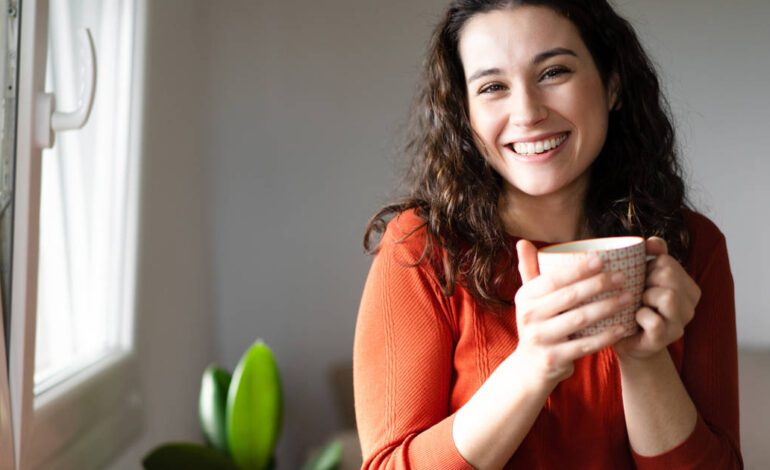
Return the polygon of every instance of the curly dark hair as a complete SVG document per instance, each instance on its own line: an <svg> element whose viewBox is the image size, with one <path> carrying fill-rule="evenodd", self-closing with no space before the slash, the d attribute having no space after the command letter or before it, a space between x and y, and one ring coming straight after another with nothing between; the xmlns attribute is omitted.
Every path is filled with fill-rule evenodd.
<svg viewBox="0 0 770 470"><path fill-rule="evenodd" d="M588 231L597 236L638 235L646 237L655 235L667 240L670 254L682 262L686 261L689 239L683 212L687 207L682 171L676 155L674 132L667 102L661 91L656 72L630 24L616 13L606 0L454 0L432 35L413 115L412 133L406 150L414 157L407 178L411 188L407 196L380 209L370 220L365 230L364 247L370 254L376 253L377 247L373 247L373 235L382 234L390 217L411 209L424 221L428 236L422 260L429 259L445 296L452 295L456 282L460 282L477 300L488 305L507 306L513 301L501 293L505 278L510 276L515 260L498 212L498 203L503 190L503 178L489 166L475 141L469 118L464 73L458 49L459 35L465 23L476 14L523 5L546 6L568 19L575 25L592 56L605 86L613 73L619 78L618 106L609 113L606 142L590 168L591 176L584 207Z"/></svg>

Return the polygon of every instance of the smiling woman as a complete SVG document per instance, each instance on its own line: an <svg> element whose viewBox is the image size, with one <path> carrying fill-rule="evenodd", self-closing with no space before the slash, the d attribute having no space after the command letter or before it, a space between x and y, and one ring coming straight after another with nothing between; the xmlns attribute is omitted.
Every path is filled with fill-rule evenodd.
<svg viewBox="0 0 770 470"><path fill-rule="evenodd" d="M560 206L562 210L548 214L558 220L581 218L583 196L588 186L589 168L600 152L607 135L608 112L616 105L617 73L611 76L606 86L576 27L568 20L545 6L520 11L498 10L474 17L464 26L459 45L460 56L467 76L467 100L471 126L489 164L505 181L506 197L503 202L512 209L522 206L514 200L536 195L543 201L549 200ZM542 214L534 221L522 218L523 213L505 219L508 231L541 240ZM562 237L573 237L573 233L562 233ZM561 205L556 201L570 201Z"/></svg>
<svg viewBox="0 0 770 470"><path fill-rule="evenodd" d="M742 465L738 432L737 360L733 290L724 236L712 222L688 207L674 147L674 134L656 74L630 25L604 0L494 1L454 0L430 41L411 150L414 157L410 194L378 211L368 225L364 245L375 254L359 311L354 350L354 375L357 418L366 468L694 468L738 468ZM541 276L535 249L549 243L618 235L643 235L649 261L641 308L634 314L640 332L625 339L625 328L611 328L584 338L574 333L627 308L617 288L624 279L605 271L599 258ZM382 234L376 247L370 238Z"/></svg>

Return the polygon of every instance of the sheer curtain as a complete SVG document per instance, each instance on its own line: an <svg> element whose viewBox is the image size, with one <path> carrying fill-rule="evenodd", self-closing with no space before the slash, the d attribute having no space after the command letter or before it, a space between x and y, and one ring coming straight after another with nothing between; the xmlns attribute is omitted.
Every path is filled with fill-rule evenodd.
<svg viewBox="0 0 770 470"><path fill-rule="evenodd" d="M57 109L68 111L75 108L81 81L78 65L82 63L76 33L84 24L91 28L98 56L97 89L94 106L89 122L81 131L58 133L55 146L43 153L40 223L40 249L38 283L38 313L35 376L35 394L41 393L94 364L130 348L132 333L135 221L137 165L131 158L129 132L130 128L133 30L133 2L129 0L50 0L49 49L46 88L57 95Z"/></svg>

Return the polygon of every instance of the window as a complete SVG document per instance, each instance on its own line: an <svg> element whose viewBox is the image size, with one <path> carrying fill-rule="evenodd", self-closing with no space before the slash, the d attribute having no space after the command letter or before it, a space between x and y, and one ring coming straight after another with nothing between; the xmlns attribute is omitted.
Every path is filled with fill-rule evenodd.
<svg viewBox="0 0 770 470"><path fill-rule="evenodd" d="M5 329L9 331L9 372L0 369L0 430L5 437L6 416L12 416L13 450L16 468L100 468L139 431L141 407L133 346L134 298L138 197L140 106L143 50L142 23L143 3L138 0L23 0L21 13L18 106L12 257L10 282L3 278L1 284L11 297L4 303ZM90 115L82 128L56 132L52 143L48 129L62 127L58 114L48 121L51 112L87 109L89 62L91 55L83 28L89 29L96 51L96 90ZM0 439L0 452L12 445ZM12 237L3 232L2 247ZM0 170L0 203L2 199L2 175ZM0 470L8 463L0 459Z"/></svg>
<svg viewBox="0 0 770 470"><path fill-rule="evenodd" d="M43 151L41 183L35 390L38 395L83 369L106 358L130 349L131 331L130 315L132 298L134 222L128 213L130 203L135 197L136 168L130 156L129 126L130 116L132 6L130 2L91 0L78 1L51 0L46 89L55 93L58 108L75 109L82 80L79 76L77 25L95 25L92 30L99 54L98 90L89 122L82 130L58 134L54 147Z"/></svg>

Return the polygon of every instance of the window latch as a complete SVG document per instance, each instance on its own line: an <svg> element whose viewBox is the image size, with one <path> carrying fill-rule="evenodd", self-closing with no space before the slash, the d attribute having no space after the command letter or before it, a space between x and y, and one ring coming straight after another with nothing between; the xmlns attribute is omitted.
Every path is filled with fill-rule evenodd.
<svg viewBox="0 0 770 470"><path fill-rule="evenodd" d="M93 106L97 79L97 65L95 49L93 39L89 28L79 30L80 70L80 87L76 110L69 112L56 111L56 99L54 93L39 93L37 103L37 117L36 142L41 149L49 148L53 146L55 138L54 133L69 130L76 130L82 128L88 120Z"/></svg>

